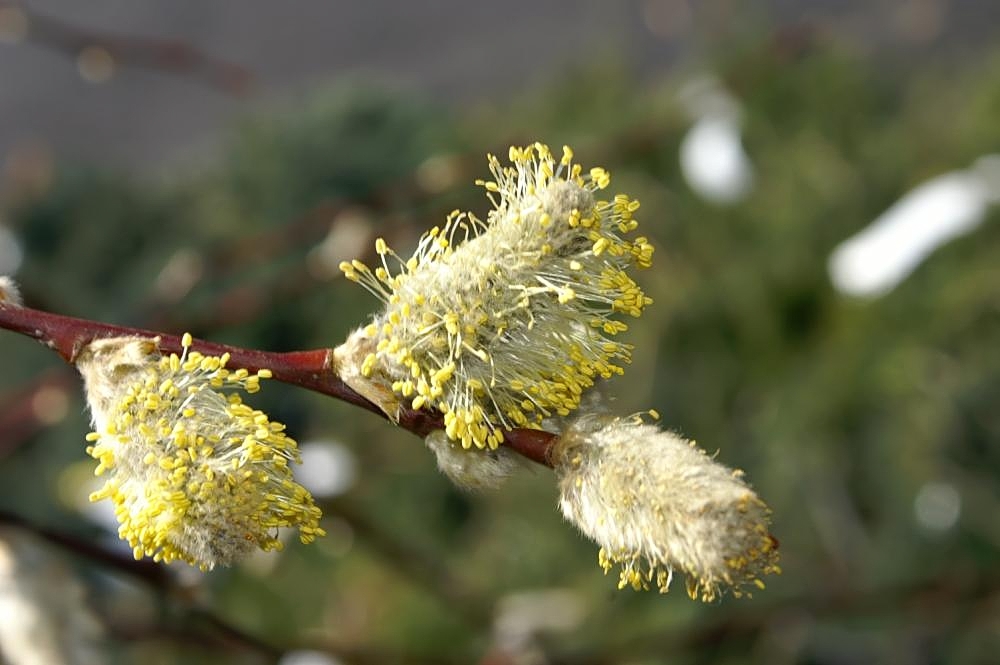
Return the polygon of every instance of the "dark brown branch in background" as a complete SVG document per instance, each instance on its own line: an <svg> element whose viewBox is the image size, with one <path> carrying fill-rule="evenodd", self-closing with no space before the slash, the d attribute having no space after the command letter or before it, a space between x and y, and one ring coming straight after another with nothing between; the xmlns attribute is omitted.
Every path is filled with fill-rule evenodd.
<svg viewBox="0 0 1000 665"><path fill-rule="evenodd" d="M0 0L0 9L12 8L22 14L27 24L25 37L27 41L76 58L88 47L102 48L118 65L150 69L206 82L215 89L229 95L244 96L253 91L254 76L247 68L206 54L181 40L133 36L89 29L32 10L20 3Z"/></svg>
<svg viewBox="0 0 1000 665"><path fill-rule="evenodd" d="M4 459L18 448L22 442L53 424L51 400L65 400L66 406L71 402L69 395L78 390L78 383L71 374L61 368L46 371L34 377L29 383L0 396L0 431L3 435L0 439L0 460ZM43 416L42 409L47 409Z"/></svg>
<svg viewBox="0 0 1000 665"><path fill-rule="evenodd" d="M169 576L165 568L148 560L137 561L130 556L109 551L82 539L36 524L14 513L0 509L0 524L16 527L27 531L63 549L103 566L110 567L159 589L169 587Z"/></svg>
<svg viewBox="0 0 1000 665"><path fill-rule="evenodd" d="M205 608L195 606L188 608L188 615L184 618L192 627L193 631L203 631L208 627L216 638L228 644L232 644L243 649L249 649L275 660L281 657L287 649L270 644L249 632L223 619Z"/></svg>
<svg viewBox="0 0 1000 665"><path fill-rule="evenodd" d="M112 551L70 534L37 524L15 513L0 508L0 524L24 530L73 555L132 578L162 593L185 607L184 626L112 627L118 638L134 640L166 639L188 645L196 644L208 647L231 646L258 654L275 661L288 650L306 647L302 645L277 646L261 639L198 604L190 590L177 587L168 568L148 560L137 561L127 554ZM441 599L472 627L489 625L491 614L490 608L472 602L471 598L459 591L456 582L435 567L430 558L401 542L397 541L344 503L326 504L325 509L347 521L358 534L367 539L378 554L390 560L397 571L400 565L413 581ZM355 663L422 662L399 654L380 654L325 640L308 646L326 651Z"/></svg>
<svg viewBox="0 0 1000 665"><path fill-rule="evenodd" d="M203 608L191 606L177 627L160 623L142 626L110 626L109 631L116 640L135 642L170 642L188 651L193 647L218 651L224 648L230 651L237 650L243 654L237 662L256 662L276 663L287 653L299 650L322 651L336 658L336 662L343 662L355 665L384 665L389 662L401 665L457 665L468 661L447 656L421 657L382 648L360 647L327 638L322 640L301 639L284 647L278 647L260 639ZM252 653L262 660L248 658Z"/></svg>
<svg viewBox="0 0 1000 665"><path fill-rule="evenodd" d="M148 560L136 560L130 556L111 551L65 533L36 524L16 514L0 509L0 524L12 526L29 532L72 554L131 577L172 596L188 596L175 589L170 575L166 567ZM236 642L273 657L279 656L284 651L266 643L199 607L191 607L191 611L231 642Z"/></svg>
<svg viewBox="0 0 1000 665"><path fill-rule="evenodd" d="M375 652L325 640L321 642L279 646L265 641L198 604L190 590L176 586L168 568L148 560L135 561L131 556L111 551L69 534L36 524L16 514L0 509L0 524L24 530L71 554L132 578L164 594L184 607L185 613L180 626L155 625L136 627L110 627L117 638L131 640L144 640L167 639L187 646L198 645L211 648L232 647L257 654L271 661L275 661L288 651L303 648L321 649L352 663L375 664L388 662L413 663L443 662L439 660L415 659L403 654ZM469 620L488 622L480 625L488 625L489 614L482 610Z"/></svg>
<svg viewBox="0 0 1000 665"><path fill-rule="evenodd" d="M687 625L679 629L609 640L597 652L565 654L557 646L546 654L549 662L582 665L600 665L650 653L693 653L725 643L732 646L747 643L755 639L776 620L800 615L804 621L817 616L857 616L858 611L873 617L902 612L921 612L928 616L937 616L933 609L940 606L971 607L987 602L991 608L1000 590L1000 578L990 573L979 574L966 570L929 578L904 581L858 590L830 586L803 590L775 601L707 620L694 627ZM424 662L397 654L352 650L350 646L332 643L328 640L303 640L293 646L279 647L259 639L193 602L189 593L175 587L167 568L147 561L135 561L125 555L113 553L67 534L34 524L16 515L0 509L0 524L24 529L76 555L133 577L184 604L189 611L184 631L157 626L155 633L132 632L121 637L136 639L153 639L163 637L183 643L213 645L230 644L274 660L291 648L310 648L323 650L357 663Z"/></svg>
<svg viewBox="0 0 1000 665"><path fill-rule="evenodd" d="M335 372L332 348L281 353L256 350L200 340L195 340L192 349L210 355L229 354L231 366L250 370L269 369L277 380L336 398L387 418L381 409L346 385ZM180 336L60 315L29 308L0 304L0 327L35 339L54 351L69 363L74 363L86 345L96 339L124 336L157 338L160 351L180 354L183 349ZM556 436L542 430L516 429L505 433L504 444L529 459L550 467L549 452ZM444 426L440 413L401 408L396 421L398 425L422 438Z"/></svg>
<svg viewBox="0 0 1000 665"><path fill-rule="evenodd" d="M74 536L36 524L16 514L0 509L0 524L22 529L66 551L104 567L129 576L181 602L190 614L191 631L201 634L212 632L203 641L231 644L262 654L271 659L277 659L286 650L267 643L196 604L189 593L175 586L167 568L148 560L135 560L130 556L111 551ZM185 633L183 637L190 639L195 636Z"/></svg>
<svg viewBox="0 0 1000 665"><path fill-rule="evenodd" d="M389 563L392 571L405 575L407 579L440 601L442 605L470 627L474 628L488 625L492 619L492 608L481 602L441 565L440 559L399 537L368 518L363 513L343 500L334 501L328 500L320 504L324 513L342 518L369 548Z"/></svg>
<svg viewBox="0 0 1000 665"><path fill-rule="evenodd" d="M599 651L589 654L560 655L558 647L547 655L551 662L579 665L598 665L653 652L664 654L692 653L724 643L732 645L745 644L759 636L774 621L802 611L804 621L817 616L856 616L859 611L874 617L908 611L938 616L934 608L993 603L1000 592L1000 578L991 573L979 574L966 570L929 578L904 581L861 590L810 588L772 602L702 622L696 628L686 625L681 629L628 636L627 641L611 639ZM0 523L26 530L66 550L96 563L127 574L185 604L189 608L191 629L205 638L195 640L206 645L229 643L274 660L288 650L263 641L193 602L189 594L175 587L167 569L160 565L113 553L69 535L34 524L19 516L0 510ZM382 654L366 651L354 651L348 646L307 639L293 647L320 649L359 663L404 662L424 662L395 654ZM155 635L132 635L137 638L165 636L182 641L195 637L184 631L171 636L169 629L158 630ZM487 621L484 613L476 621ZM348 509L345 516L354 517Z"/></svg>

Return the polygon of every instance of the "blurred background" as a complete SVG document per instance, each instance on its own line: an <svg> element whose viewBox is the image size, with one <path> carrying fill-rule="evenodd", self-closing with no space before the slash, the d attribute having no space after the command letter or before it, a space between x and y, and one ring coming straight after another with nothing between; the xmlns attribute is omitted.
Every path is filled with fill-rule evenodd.
<svg viewBox="0 0 1000 665"><path fill-rule="evenodd" d="M341 259L370 258L377 235L405 254L422 232L457 207L485 214L488 203L471 181L486 174L484 154L534 140L573 146L581 163L608 167L615 188L642 200L641 228L657 247L653 268L638 276L656 304L628 332L636 357L627 377L607 386L622 414L655 407L665 423L741 469L772 507L785 571L752 599L696 604L678 584L668 596L618 591L596 565L596 549L557 516L552 473L528 468L499 492L469 495L450 486L418 440L369 414L287 386L269 385L252 402L289 426L306 459L298 475L322 504L327 538L213 573L132 563L105 505L86 502L96 482L84 448L88 422L76 375L42 346L11 334L0 334L0 649L8 663L279 663L286 665L377 663L479 663L485 665L994 663L1000 655L1000 197L1000 4L970 0L788 1L675 0L471 3L265 2L0 0L0 271L19 280L29 306L277 351L333 346L377 306L367 293L338 276Z"/></svg>

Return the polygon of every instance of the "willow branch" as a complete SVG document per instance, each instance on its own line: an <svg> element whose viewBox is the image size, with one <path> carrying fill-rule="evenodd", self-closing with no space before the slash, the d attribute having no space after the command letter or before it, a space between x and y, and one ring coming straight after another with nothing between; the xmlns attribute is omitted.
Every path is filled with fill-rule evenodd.
<svg viewBox="0 0 1000 665"><path fill-rule="evenodd" d="M36 524L17 514L0 508L0 524L11 526L27 531L63 549L103 566L111 568L142 581L155 588L163 589L169 585L169 577L166 570L150 561L138 561L129 556L110 551L74 536Z"/></svg>
<svg viewBox="0 0 1000 665"><path fill-rule="evenodd" d="M349 387L338 375L333 359L333 348L286 352L271 352L194 339L191 349L209 355L229 354L229 365L252 372L262 369L268 369L276 380L326 395L364 409L388 419L387 415L376 405ZM26 307L0 304L0 327L33 338L60 355L66 362L74 364L82 350L94 340L115 337L133 336L157 339L160 350L167 353L182 353L181 336L56 314ZM540 430L516 429L505 433L504 445L533 461L550 467L549 453L557 435ZM422 438L443 427L442 415L437 412L401 408L395 423Z"/></svg>
<svg viewBox="0 0 1000 665"><path fill-rule="evenodd" d="M180 600L192 616L191 626L203 633L210 632L218 640L260 653L270 658L278 658L286 649L274 646L223 619L205 608L196 605L189 594L181 592L174 585L166 569L147 560L136 561L130 556L114 552L67 534L34 523L18 515L5 510L0 510L0 523L28 531L56 546L99 565L129 576L169 596ZM186 633L188 639L193 636Z"/></svg>
<svg viewBox="0 0 1000 665"><path fill-rule="evenodd" d="M210 56L180 40L141 37L87 29L48 15L39 13L18 2L0 0L0 9L13 8L21 14L26 25L25 38L31 42L75 58L87 47L101 47L116 61L129 67L140 67L206 81L214 88L230 95L242 96L251 91L254 77L248 69L240 65Z"/></svg>
<svg viewBox="0 0 1000 665"><path fill-rule="evenodd" d="M440 601L442 605L460 618L465 623L472 627L488 625L492 618L492 609L470 592L442 566L439 558L423 550L369 519L361 512L343 501L325 501L321 506L325 514L334 514L348 523L353 531L360 536L368 547L389 564L391 570L402 575Z"/></svg>

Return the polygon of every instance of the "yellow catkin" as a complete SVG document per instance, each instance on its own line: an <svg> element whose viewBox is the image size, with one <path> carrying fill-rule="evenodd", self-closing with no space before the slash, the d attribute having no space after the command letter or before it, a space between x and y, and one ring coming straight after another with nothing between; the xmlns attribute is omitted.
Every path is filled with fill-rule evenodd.
<svg viewBox="0 0 1000 665"><path fill-rule="evenodd" d="M152 339L120 338L95 341L80 356L77 365L85 380L95 431L88 435L88 453L100 462L95 473L108 477L103 487L91 495L91 500L111 499L120 523L119 535L131 545L135 558L150 557L158 561L181 560L205 569L237 562L255 549L281 550L278 528L297 527L302 542L310 542L325 532L319 527L320 512L309 493L293 479L288 463L300 463L296 443L284 433L284 425L243 403L240 392L255 392L268 371L227 370L228 356L206 356L191 350L191 336L183 336L183 354L160 356Z"/></svg>
<svg viewBox="0 0 1000 665"><path fill-rule="evenodd" d="M610 175L602 168L585 170L573 162L573 151L566 146L557 160L543 143L509 149L510 165L488 156L491 179L478 181L494 206L484 222L469 213L453 211L442 226L425 233L411 258L403 260L381 238L375 243L381 264L374 271L358 261L342 264L343 273L385 302L385 309L341 347L339 357L345 380L392 415L402 399L413 409L436 409L444 414L446 437L465 449L495 449L503 439L503 431L516 427L539 428L546 417L567 415L578 408L582 396L597 380L621 374L631 358L631 346L614 338L628 327L619 317L638 317L651 302L632 278L633 269L649 266L653 249L644 237L630 237L637 225L632 215L640 204L622 193L605 200L600 193L610 185Z"/></svg>
<svg viewBox="0 0 1000 665"><path fill-rule="evenodd" d="M638 417L620 419L600 416L584 416L571 423L550 453L560 482L560 506L564 516L600 546L598 563L606 572L618 567L620 588L668 590L675 572L684 573L689 596L710 602L727 590L736 597L763 588L762 576L780 573L777 543L769 534L770 510L743 480L742 475L718 463L691 442L644 422Z"/></svg>

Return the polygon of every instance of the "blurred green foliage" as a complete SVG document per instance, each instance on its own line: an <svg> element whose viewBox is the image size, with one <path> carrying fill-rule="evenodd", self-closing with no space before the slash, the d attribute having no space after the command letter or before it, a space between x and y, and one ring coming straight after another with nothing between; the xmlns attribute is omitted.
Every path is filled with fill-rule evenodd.
<svg viewBox="0 0 1000 665"><path fill-rule="evenodd" d="M351 214L371 238L385 234L401 250L455 206L485 213L486 201L471 181L487 171L479 153L534 139L573 145L580 160L609 168L616 188L642 200L641 225L657 247L654 267L640 277L655 303L628 334L637 348L630 373L606 387L622 414L655 407L674 428L743 470L773 508L786 571L753 599L702 606L687 600L680 585L667 597L618 591L596 566L596 551L557 516L552 475L531 468L494 494L466 495L448 485L419 441L364 412L283 386L267 385L256 401L302 440L336 440L358 457L359 479L348 493L325 504L328 539L197 580L208 608L275 646L332 644L346 662L537 662L503 660L498 650L512 646L497 622L512 594L564 589L579 620L556 632L524 630L549 663L983 663L1000 650L1000 268L1000 224L995 211L980 230L941 249L893 292L875 301L854 301L833 291L825 270L829 252L920 181L969 164L1000 145L1000 58L889 76L827 44L802 49L757 46L717 64L717 74L744 104L744 143L758 174L751 196L734 207L717 207L696 197L679 176L678 145L689 125L675 96L683 77L641 86L615 71L580 72L537 97L461 112L348 84L329 91L302 111L254 120L238 131L215 172L181 175L166 186L88 170L63 170L45 193L10 206L9 221L26 246L21 280L30 303L57 311L280 350L334 345L376 305L367 293L317 267L316 248ZM74 392L65 419L4 444L2 507L90 541L109 542L73 508L87 427L82 401ZM116 662L185 663L269 662L271 656L236 646L158 639L127 639L112 628L108 645ZM79 561L101 616L125 626L136 603L148 605L161 625L188 630L199 621L153 593L124 602L111 579ZM13 391L59 363L29 341L8 335L0 349L4 390ZM929 482L955 487L962 501L958 524L943 531L926 530L914 516L914 499ZM194 253L197 279L179 295L161 287L163 270L181 252ZM425 175L444 163L447 189L430 186Z"/></svg>

